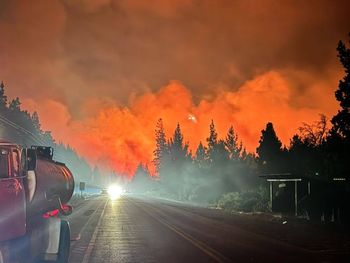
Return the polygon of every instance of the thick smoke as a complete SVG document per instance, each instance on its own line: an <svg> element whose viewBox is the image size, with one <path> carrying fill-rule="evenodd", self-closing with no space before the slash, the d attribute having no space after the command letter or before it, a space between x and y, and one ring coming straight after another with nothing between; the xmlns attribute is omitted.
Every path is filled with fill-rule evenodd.
<svg viewBox="0 0 350 263"><path fill-rule="evenodd" d="M33 101L26 101L26 107L33 109L37 109L46 128L53 128L53 137L70 144L86 156L94 163L98 163L110 166L121 174L132 174L139 162L150 165L152 159L155 146L154 134L155 124L160 117L164 120L166 134L171 137L178 121L180 123L186 140L193 153L201 140L204 144L209 133L209 124L214 118L220 136L224 138L230 125L234 125L236 130L248 151L254 152L257 145L260 132L265 126L267 121L272 121L275 125L278 134L284 143L288 144L290 139L302 122L310 122L317 118L317 114L326 110L315 105L308 107L296 107L291 104L293 96L291 88L281 73L271 71L243 84L239 90L234 92L222 91L216 97L209 100L203 98L197 105L193 100L193 96L190 90L179 82L173 81L156 92L147 92L142 95L134 97L127 107L115 106L111 105L104 108L100 108L97 115L83 121L72 120L64 106L48 101L42 104L37 104ZM329 116L334 113L331 108L326 112ZM322 87L322 83L318 83L317 87ZM56 118L51 118L54 111ZM317 100L315 94L313 99Z"/></svg>
<svg viewBox="0 0 350 263"><path fill-rule="evenodd" d="M154 128L157 118L163 117L168 134L172 133L177 122L181 123L186 138L193 151L200 140L205 141L211 117L216 121L220 135L224 136L229 125L233 124L249 150L255 151L260 131L268 121L274 122L277 131L285 144L302 121L316 120L318 112L333 115L338 107L332 95L342 74L335 51L338 40L346 39L350 26L348 1L284 1L280 3L268 0L233 1L159 0L148 1L124 0L81 0L77 1L59 0L48 1L44 0L0 0L0 79L4 80L10 97L19 96L28 110L38 110L45 129L52 130L57 139L69 143L93 162L113 166L117 171L131 173L139 161L150 162L154 145Z"/></svg>

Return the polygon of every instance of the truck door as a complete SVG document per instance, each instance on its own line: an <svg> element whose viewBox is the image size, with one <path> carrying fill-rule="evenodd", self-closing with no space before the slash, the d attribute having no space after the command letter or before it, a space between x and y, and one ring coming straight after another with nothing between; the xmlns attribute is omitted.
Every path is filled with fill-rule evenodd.
<svg viewBox="0 0 350 263"><path fill-rule="evenodd" d="M15 148L2 147L0 150L0 241L12 239L24 235L26 230L26 206L25 191L23 183L25 177L21 170L20 163L20 151Z"/></svg>

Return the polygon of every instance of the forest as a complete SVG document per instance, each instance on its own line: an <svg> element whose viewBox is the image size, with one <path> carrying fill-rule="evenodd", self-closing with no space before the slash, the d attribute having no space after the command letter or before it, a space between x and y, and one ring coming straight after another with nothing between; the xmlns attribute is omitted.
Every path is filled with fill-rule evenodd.
<svg viewBox="0 0 350 263"><path fill-rule="evenodd" d="M170 136L165 134L163 120L159 118L155 128L155 144L153 164L155 168L155 174L151 175L146 164L140 163L127 187L130 192L218 207L231 211L276 211L290 213L295 209L298 214L305 215L310 219L329 221L349 222L349 204L344 200L349 200L350 194L350 150L350 50L341 40L337 46L338 57L346 74L340 81L334 95L340 106L338 113L329 120L322 114L314 123L302 123L299 129L299 133L294 135L287 146L282 145L272 123L268 122L263 130L255 153L247 152L232 124L223 138L219 138L215 125L215 120L212 120L208 128L208 136L205 142L200 142L195 152L189 151L189 143L183 139L187 136L182 133L179 122ZM75 150L61 142L56 142L49 131L43 131L37 112L30 113L22 109L20 99L16 98L9 100L5 92L5 84L0 82L0 130L1 138L26 146L37 145L50 146L54 148L54 158L58 161L64 162L72 171L77 182L83 181L96 185L101 185L101 176L97 167L92 168L83 157L79 156ZM299 190L294 190L293 185L285 179L296 178L301 181ZM274 186L276 190L270 191L268 182L268 178L284 182ZM297 191L300 196L295 198L299 208L293 207L291 200Z"/></svg>
<svg viewBox="0 0 350 263"><path fill-rule="evenodd" d="M11 100L8 99L5 90L5 86L2 81L0 84L0 139L12 142L28 147L34 145L51 146L54 150L54 160L66 163L67 165L73 172L76 182L82 181L87 182L90 184L100 184L100 174L97 167L92 168L83 157L79 156L73 148L61 142L56 142L50 131L44 131L41 126L37 112L30 113L27 111L21 109L21 100L17 97Z"/></svg>
<svg viewBox="0 0 350 263"><path fill-rule="evenodd" d="M209 127L206 142L200 142L194 154L190 151L179 123L175 129L173 134L169 137L165 134L162 119L158 120L155 130L155 138L156 144L153 163L156 168L156 176L150 176L146 165L140 164L129 186L133 192L146 194L199 204L207 204L233 211L277 211L289 213L294 209L293 204L289 201L292 197L294 189L290 182L280 183L275 191L269 194L269 190L266 178L277 178L283 182L283 178L301 178L301 188L294 191L300 193L297 199L298 213L304 215L309 219L328 221L349 222L349 205L350 189L349 185L350 175L350 95L350 50L341 40L337 46L338 57L345 71L345 77L339 81L339 87L335 92L335 97L341 106L337 114L330 119L330 124L325 115L320 114L320 119L312 123L302 123L298 133L291 138L289 146L283 146L274 129L273 123L268 122L262 131L256 153L248 153L233 126L229 128L224 138L219 138L213 119ZM274 207L270 204L272 200L276 200Z"/></svg>

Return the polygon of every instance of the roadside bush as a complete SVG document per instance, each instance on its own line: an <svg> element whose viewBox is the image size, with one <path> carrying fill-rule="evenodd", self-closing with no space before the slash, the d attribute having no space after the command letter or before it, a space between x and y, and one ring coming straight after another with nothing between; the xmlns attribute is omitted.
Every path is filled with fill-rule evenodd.
<svg viewBox="0 0 350 263"><path fill-rule="evenodd" d="M194 188L188 198L189 201L201 204L216 204L221 197L222 195L220 181L213 181L209 183L204 183L200 184Z"/></svg>
<svg viewBox="0 0 350 263"><path fill-rule="evenodd" d="M257 190L258 197L257 200L256 204L254 206L254 211L257 212L266 212L270 211L270 204L269 195L268 191L266 187L260 186Z"/></svg>
<svg viewBox="0 0 350 263"><path fill-rule="evenodd" d="M225 194L219 199L218 203L218 207L228 211L234 211L253 212L257 212L257 211L261 212L268 211L268 201L265 190L259 187L256 191L238 192L233 192Z"/></svg>
<svg viewBox="0 0 350 263"><path fill-rule="evenodd" d="M236 211L240 210L240 206L242 201L241 198L241 196L239 192L232 192L230 193L225 194L219 199L218 203L218 207L228 211Z"/></svg>

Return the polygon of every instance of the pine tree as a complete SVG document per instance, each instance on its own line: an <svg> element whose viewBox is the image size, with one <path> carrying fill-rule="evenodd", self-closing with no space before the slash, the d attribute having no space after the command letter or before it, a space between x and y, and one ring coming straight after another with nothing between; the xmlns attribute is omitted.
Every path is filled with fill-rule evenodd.
<svg viewBox="0 0 350 263"><path fill-rule="evenodd" d="M35 111L34 111L31 117L31 118L33 125L37 132L38 133L40 134L42 132L41 129L41 125L39 119L38 113Z"/></svg>
<svg viewBox="0 0 350 263"><path fill-rule="evenodd" d="M280 140L279 140L273 127L273 124L269 122L266 126L266 130L262 130L262 134L259 141L259 145L257 149L257 153L259 157L259 161L261 165L262 165L270 171L271 170L276 170L277 167L279 167L279 162L282 152L282 148L281 150L282 144Z"/></svg>
<svg viewBox="0 0 350 263"><path fill-rule="evenodd" d="M195 162L200 166L204 164L206 160L206 149L203 145L202 142L200 142L197 148L195 156Z"/></svg>
<svg viewBox="0 0 350 263"><path fill-rule="evenodd" d="M160 169L161 165L162 158L163 158L167 151L167 146L166 137L163 125L163 122L161 118L157 121L155 132L156 146L156 147L154 151L153 150L154 157L153 162L155 166L157 174L159 174Z"/></svg>
<svg viewBox="0 0 350 263"><path fill-rule="evenodd" d="M180 152L183 148L183 137L179 123L178 123L174 132L173 136L170 140L170 142L169 144L173 151L174 152Z"/></svg>
<svg viewBox="0 0 350 263"><path fill-rule="evenodd" d="M221 166L226 165L228 160L229 160L229 153L227 150L225 146L225 141L223 140L219 140L217 145L213 160L217 166Z"/></svg>
<svg viewBox="0 0 350 263"><path fill-rule="evenodd" d="M155 153L161 152L160 157L156 158L155 157L155 161L160 160L157 167L157 172L161 180L163 186L167 193L173 197L182 200L186 199L186 182L188 175L185 168L189 167L191 165L192 161L191 157L188 151L188 144L184 142L183 138L184 138L179 124L178 123L172 137L169 139L167 144L165 144L165 150L161 150L164 145L165 137L159 122L157 131L158 145Z"/></svg>
<svg viewBox="0 0 350 263"><path fill-rule="evenodd" d="M225 145L227 150L229 154L229 158L232 160L237 160L240 158L242 150L242 142L238 143L238 136L235 132L233 126L231 126L228 131L227 135L225 139Z"/></svg>
<svg viewBox="0 0 350 263"><path fill-rule="evenodd" d="M331 133L334 135L338 135L347 141L350 141L350 49L346 48L345 44L341 41L339 41L337 49L339 58L345 70L345 77L339 81L338 89L335 93L336 99L340 102L341 110L333 117L331 121L333 126Z"/></svg>
<svg viewBox="0 0 350 263"><path fill-rule="evenodd" d="M170 139L169 146L169 152L171 156L172 160L179 161L184 161L188 155L188 144L184 144L183 140L183 136L179 123L178 123L173 135L174 136Z"/></svg>
<svg viewBox="0 0 350 263"><path fill-rule="evenodd" d="M143 193L151 189L152 184L152 180L148 170L147 166L145 166L141 163L140 162L133 176L132 180L129 184L130 189L135 193Z"/></svg>
<svg viewBox="0 0 350 263"><path fill-rule="evenodd" d="M1 82L0 85L0 107L1 109L5 109L7 106L7 96L5 94L5 87L3 82Z"/></svg>
<svg viewBox="0 0 350 263"><path fill-rule="evenodd" d="M218 135L216 131L215 125L213 120L212 119L209 129L209 136L206 140L208 144L208 148L207 153L209 161L212 162L215 154L215 151L217 151L218 141L217 136L218 138Z"/></svg>
<svg viewBox="0 0 350 263"><path fill-rule="evenodd" d="M246 161L248 156L248 154L246 150L246 148L243 148L241 155L241 159L242 161Z"/></svg>
<svg viewBox="0 0 350 263"><path fill-rule="evenodd" d="M20 108L21 103L18 97L17 97L11 101L9 105L9 109L12 111L20 112L18 111L22 110Z"/></svg>

